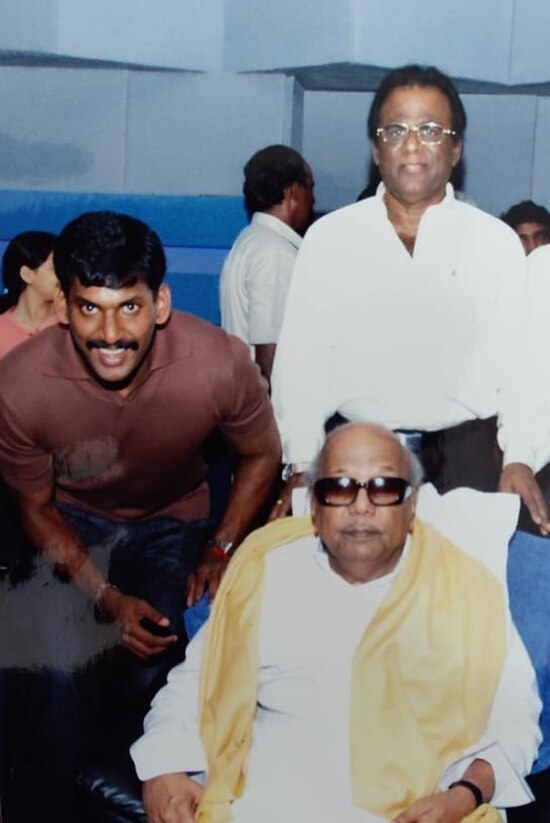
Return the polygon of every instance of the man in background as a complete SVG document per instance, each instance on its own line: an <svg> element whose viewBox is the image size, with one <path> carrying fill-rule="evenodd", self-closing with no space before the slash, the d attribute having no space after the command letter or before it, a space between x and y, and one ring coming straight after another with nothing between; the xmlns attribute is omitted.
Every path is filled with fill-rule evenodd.
<svg viewBox="0 0 550 823"><path fill-rule="evenodd" d="M223 266L220 284L220 293L222 328L249 344L254 358L266 379L270 381L272 365L282 320L288 288L296 255L301 242L301 236L310 224L312 217L314 180L311 169L298 152L284 145L273 145L256 152L244 168L245 179L243 189L246 207L252 222L238 236Z"/></svg>
<svg viewBox="0 0 550 823"><path fill-rule="evenodd" d="M523 245L526 255L530 254L534 249L550 243L550 214L546 208L536 204L531 200L526 200L514 205L501 215L501 220L510 226L518 235Z"/></svg>

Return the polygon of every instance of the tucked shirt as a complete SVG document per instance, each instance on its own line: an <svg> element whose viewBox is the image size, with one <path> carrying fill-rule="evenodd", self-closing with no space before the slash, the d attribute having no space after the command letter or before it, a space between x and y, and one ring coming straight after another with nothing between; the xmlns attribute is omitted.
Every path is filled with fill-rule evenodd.
<svg viewBox="0 0 550 823"><path fill-rule="evenodd" d="M202 449L205 440L218 425L238 451L240 444L269 425L273 415L264 382L241 341L199 318L175 311L166 327L156 330L151 360L145 379L126 397L97 383L76 351L69 332L60 326L49 329L9 353L0 363L0 473L9 485L21 492L39 491L54 483L57 501L67 502L114 519L140 520L164 515L187 521L208 516L209 503Z"/></svg>
<svg viewBox="0 0 550 823"><path fill-rule="evenodd" d="M528 288L525 258L518 236L499 220L455 198L450 184L442 202L427 209L420 222L413 255L409 254L388 219L382 184L376 196L327 215L310 228L296 260L272 375L273 401L283 441L285 460L297 463L311 461L321 441L324 420L337 410L350 416L379 422L393 429L434 431L475 419L499 415L499 442L505 453L505 462L523 462L536 468L547 461L549 444L546 416L529 404L523 388L534 373L524 345Z"/></svg>
<svg viewBox="0 0 550 823"><path fill-rule="evenodd" d="M350 675L353 655L368 624L398 574L409 549L407 544L399 564L389 575L362 585L351 585L332 570L317 538L305 538L272 551L266 559L260 630L260 662L256 716L244 794L232 804L235 823L272 823L314 820L323 823L383 823L381 818L351 804L349 719L350 715ZM484 736L440 776L441 789L460 777L477 755L492 763L496 779L495 806L527 803L530 795L519 775L527 773L539 738L536 724L540 705L536 693L532 668L511 621L508 627L508 651ZM167 685L157 696L145 723L145 735L132 746L132 755L141 780L176 771L200 772L206 765L199 736L197 712L199 675L204 636L202 629L188 648L186 662L172 671Z"/></svg>
<svg viewBox="0 0 550 823"><path fill-rule="evenodd" d="M252 346L259 344L275 344L278 339L289 285L296 255L302 239L292 228L276 217L262 212L256 212L252 218L251 224L240 233L224 263L220 281L220 294L222 327Z"/></svg>

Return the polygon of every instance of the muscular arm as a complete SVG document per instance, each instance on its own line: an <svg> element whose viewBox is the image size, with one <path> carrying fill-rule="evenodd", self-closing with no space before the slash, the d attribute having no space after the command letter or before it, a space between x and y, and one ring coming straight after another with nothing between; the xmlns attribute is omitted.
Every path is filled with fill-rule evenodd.
<svg viewBox="0 0 550 823"><path fill-rule="evenodd" d="M275 480L280 465L281 453L280 440L275 423L272 419L264 430L255 435L243 439L232 441L240 460L234 475L228 506L216 531L217 538L239 544L264 503ZM187 601L190 606L201 598L205 590L213 597L219 585L226 563L216 559L207 548L196 573L189 578L187 589Z"/></svg>
<svg viewBox="0 0 550 823"><path fill-rule="evenodd" d="M61 575L71 579L90 599L94 599L99 588L105 581L104 576L91 560L85 547L55 505L53 483L37 492L21 492L17 493L23 527L36 549L45 554ZM140 622L145 617L160 626L169 626L169 621L145 601L123 593L114 588L106 588L101 597L101 606L120 626L123 644L138 657L146 658L161 652L178 638L174 635L167 637L157 637L144 629Z"/></svg>

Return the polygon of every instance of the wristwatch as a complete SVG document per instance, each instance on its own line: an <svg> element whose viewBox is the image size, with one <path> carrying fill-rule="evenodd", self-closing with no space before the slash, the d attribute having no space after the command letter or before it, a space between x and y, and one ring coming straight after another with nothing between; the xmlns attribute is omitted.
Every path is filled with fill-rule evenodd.
<svg viewBox="0 0 550 823"><path fill-rule="evenodd" d="M229 561L236 548L233 542L213 537L209 539L206 545L206 549L212 550L212 552L216 558L227 562Z"/></svg>
<svg viewBox="0 0 550 823"><path fill-rule="evenodd" d="M300 462L298 463L290 463L284 464L281 474L281 479L286 483L296 474L302 473L307 471L309 467L309 462Z"/></svg>

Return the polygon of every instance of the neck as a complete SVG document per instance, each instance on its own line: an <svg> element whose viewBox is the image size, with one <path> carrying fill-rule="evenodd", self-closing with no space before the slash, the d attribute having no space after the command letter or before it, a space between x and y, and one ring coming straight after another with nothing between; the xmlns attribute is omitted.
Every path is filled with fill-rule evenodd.
<svg viewBox="0 0 550 823"><path fill-rule="evenodd" d="M27 287L20 297L13 312L13 317L20 326L32 331L39 331L53 324L56 318L56 314L53 301L47 301L33 293L31 289Z"/></svg>
<svg viewBox="0 0 550 823"><path fill-rule="evenodd" d="M442 201L445 195L445 191L429 198L412 202L396 199L387 189L384 195L384 202L386 206L388 217L399 237L411 255L413 253L419 226L422 218L427 208Z"/></svg>

